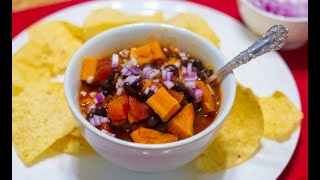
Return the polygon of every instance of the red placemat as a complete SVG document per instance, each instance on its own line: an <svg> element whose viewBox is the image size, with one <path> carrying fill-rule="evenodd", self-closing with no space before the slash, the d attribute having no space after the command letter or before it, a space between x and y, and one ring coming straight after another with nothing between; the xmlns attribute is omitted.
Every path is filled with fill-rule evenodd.
<svg viewBox="0 0 320 180"><path fill-rule="evenodd" d="M284 59L288 65L296 81L299 91L301 99L302 106L302 110L304 114L304 118L301 124L301 133L297 147L293 156L285 170L282 173L278 179L281 180L303 180L308 179L308 45L294 51L285 51L279 52ZM13 39L16 35L36 21L52 13L69 6L79 3L87 1L88 0L73 0L68 2L27 10L12 14L12 37ZM238 12L238 8L235 0L191 0L194 2L208 6L214 8L227 14L242 22L242 21Z"/></svg>

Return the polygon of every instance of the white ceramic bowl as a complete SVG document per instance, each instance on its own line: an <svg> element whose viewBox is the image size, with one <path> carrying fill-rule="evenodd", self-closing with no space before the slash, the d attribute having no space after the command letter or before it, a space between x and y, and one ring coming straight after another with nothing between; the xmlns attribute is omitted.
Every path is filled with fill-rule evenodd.
<svg viewBox="0 0 320 180"><path fill-rule="evenodd" d="M273 14L262 10L256 7L246 0L237 0L240 14L245 24L254 32L260 36L264 35L268 29L272 26L276 24L283 24L288 27L289 31L288 39L282 50L289 50L296 49L302 46L307 43L308 39L308 17L285 17Z"/></svg>
<svg viewBox="0 0 320 180"><path fill-rule="evenodd" d="M102 156L113 163L131 170L146 172L156 172L173 169L189 162L197 156L211 143L229 112L233 104L236 90L236 82L232 73L224 77L221 83L222 100L220 110L214 122L207 128L198 134L186 139L176 142L164 144L140 144L126 141L112 137L100 131L89 123L82 115L80 111L78 99L80 80L80 74L83 57L88 56L100 57L109 55L122 49L144 44L153 40L157 40L163 45L170 44L180 48L203 60L207 64L219 68L223 66L227 61L220 51L207 40L192 32L174 26L161 24L143 23L122 26L108 30L94 37L80 47L71 60L66 70L64 78L66 99L77 123L84 137L93 148Z"/></svg>

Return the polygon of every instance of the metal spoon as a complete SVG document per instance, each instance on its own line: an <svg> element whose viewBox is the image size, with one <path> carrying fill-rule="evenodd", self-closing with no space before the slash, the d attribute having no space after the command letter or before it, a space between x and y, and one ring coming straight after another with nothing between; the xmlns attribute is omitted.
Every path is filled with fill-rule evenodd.
<svg viewBox="0 0 320 180"><path fill-rule="evenodd" d="M288 28L284 25L274 25L268 30L266 34L247 49L243 51L234 58L223 67L215 73L209 77L206 81L209 83L219 77L227 74L233 70L241 65L245 64L251 60L255 58L273 50L278 50L283 47L288 37Z"/></svg>

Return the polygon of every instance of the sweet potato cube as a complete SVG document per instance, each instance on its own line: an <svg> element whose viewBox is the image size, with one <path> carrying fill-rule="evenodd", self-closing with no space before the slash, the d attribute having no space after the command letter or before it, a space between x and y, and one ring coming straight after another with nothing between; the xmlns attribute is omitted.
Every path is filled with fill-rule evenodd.
<svg viewBox="0 0 320 180"><path fill-rule="evenodd" d="M121 96L120 96L110 103L108 105L108 111L110 119L114 122L118 122L128 118L129 105L128 101L128 97L127 95L123 95Z"/></svg>
<svg viewBox="0 0 320 180"><path fill-rule="evenodd" d="M93 78L94 78L96 72L97 62L98 64L98 59L93 57L85 57L83 60L82 64L81 73L80 79L84 81L87 81L90 76Z"/></svg>
<svg viewBox="0 0 320 180"><path fill-rule="evenodd" d="M203 111L207 114L214 112L216 107L215 106L214 98L212 97L209 89L204 82L200 81L196 81L196 86L200 88L201 90L202 88L203 94L202 100L201 103L201 107L205 110Z"/></svg>
<svg viewBox="0 0 320 180"><path fill-rule="evenodd" d="M159 115L163 122L167 122L171 116L179 110L180 106L179 102L173 97L168 93L164 87L161 87L156 93L149 98L146 102L155 112L155 113Z"/></svg>
<svg viewBox="0 0 320 180"><path fill-rule="evenodd" d="M189 103L175 116L169 121L168 126L168 132L177 136L180 140L183 139L190 137L193 135L194 135L194 130L193 126L194 122L194 109L192 103Z"/></svg>
<svg viewBox="0 0 320 180"><path fill-rule="evenodd" d="M164 60L165 58L165 56L163 52L159 43L160 42L154 41L150 43L149 43L131 50L131 55L135 57L137 60L138 65L142 66L143 65L147 64L154 63L159 60Z"/></svg>
<svg viewBox="0 0 320 180"><path fill-rule="evenodd" d="M157 144L168 143L178 141L178 140L177 136L167 133L163 133L156 130L155 130L142 127L136 130L131 133L131 136L134 142L138 143L149 144Z"/></svg>
<svg viewBox="0 0 320 180"><path fill-rule="evenodd" d="M169 89L168 92L171 96L175 98L179 103L183 100L184 96L183 92L178 92L172 89Z"/></svg>
<svg viewBox="0 0 320 180"><path fill-rule="evenodd" d="M140 102L139 100L134 97L130 96L129 95L130 115L132 117L130 117L134 122L138 122L144 119L151 117L153 112L151 108L145 103ZM133 123L129 121L131 120L128 121L131 123Z"/></svg>

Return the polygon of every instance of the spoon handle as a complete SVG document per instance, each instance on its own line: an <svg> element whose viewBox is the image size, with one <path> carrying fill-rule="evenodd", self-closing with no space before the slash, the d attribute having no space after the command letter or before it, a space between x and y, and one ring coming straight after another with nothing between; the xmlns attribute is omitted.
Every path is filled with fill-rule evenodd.
<svg viewBox="0 0 320 180"><path fill-rule="evenodd" d="M251 60L255 58L273 50L278 50L283 47L288 37L288 29L286 26L282 25L274 25L268 30L266 34L247 49L243 51L234 58L229 62L222 68L208 78L207 81L208 83L213 81L215 79L230 72L241 65L245 64Z"/></svg>

